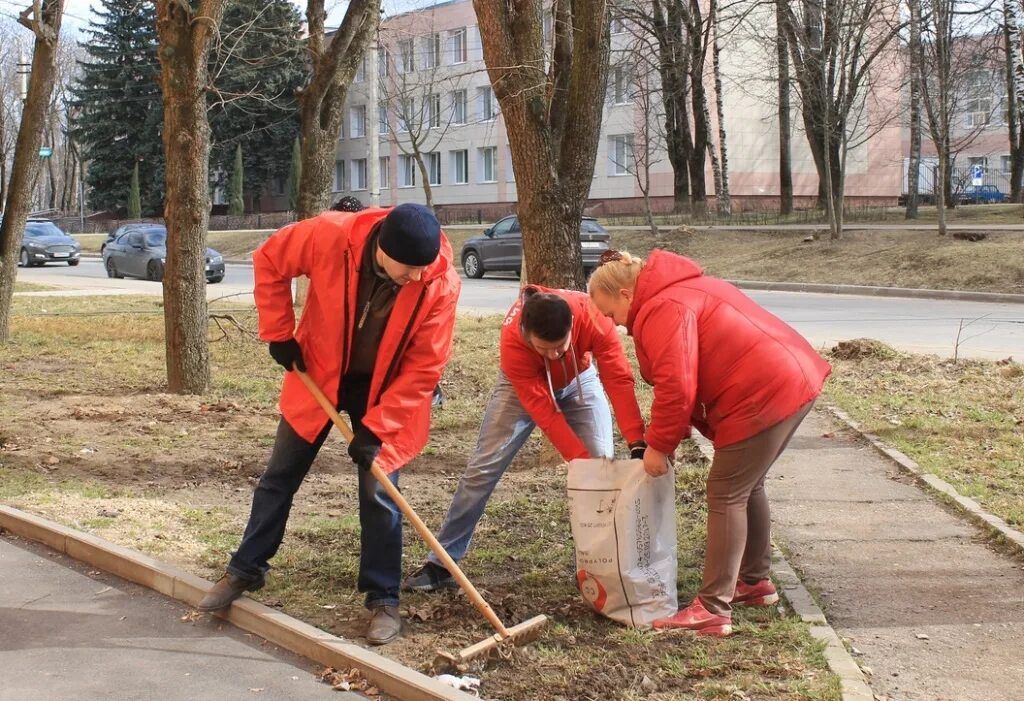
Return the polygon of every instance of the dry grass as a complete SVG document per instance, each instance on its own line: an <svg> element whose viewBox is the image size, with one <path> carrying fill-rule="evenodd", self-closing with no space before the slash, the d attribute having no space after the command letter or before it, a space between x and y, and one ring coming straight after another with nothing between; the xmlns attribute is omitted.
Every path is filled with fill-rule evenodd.
<svg viewBox="0 0 1024 701"><path fill-rule="evenodd" d="M898 232L872 231L848 232L841 241L831 244L826 241L803 243L806 232L688 231L663 231L657 239L648 232L614 232L612 242L615 247L643 254L657 246L695 258L713 275L729 279L828 283L1018 293L1024 293L1024 234L1015 232L994 232L984 241L972 242L936 237L933 233L908 231Z"/></svg>
<svg viewBox="0 0 1024 701"><path fill-rule="evenodd" d="M954 361L903 354L876 343L875 348L854 359L849 352L833 358L834 374L825 388L828 399L848 412L870 432L909 455L925 469L952 483L957 489L1018 528L1024 526L1024 366L1014 362Z"/></svg>
<svg viewBox="0 0 1024 701"><path fill-rule="evenodd" d="M0 498L158 556L206 577L215 577L238 542L248 512L252 486L268 454L275 422L274 402L280 375L261 345L242 333L211 347L215 383L209 398L162 395L162 323L155 300L122 298L45 301L62 316L38 318L41 300L18 298L12 338L0 364ZM543 443L535 437L499 485L478 530L465 567L503 617L513 622L543 611L554 619L541 640L518 653L515 661L482 669L484 698L513 699L735 699L779 700L839 699L837 680L827 671L821 648L797 619L771 611L740 611L737 636L722 641L627 630L589 613L575 589L573 552L564 495L565 470L543 460ZM329 441L297 498L287 537L261 600L332 632L358 640L365 616L356 589L359 532L353 469L339 441ZM439 525L476 435L483 403L493 382L499 318L459 320L455 358L443 378L447 404L435 414L434 438L425 454L402 472L403 490L428 524ZM403 597L408 633L382 652L414 667L422 667L437 647L457 648L486 636L488 631L463 596L418 594ZM677 471L680 598L687 601L698 585L704 538L703 465L693 457ZM410 528L406 532L406 566L411 570L427 553ZM67 316L86 307L99 312L125 307L136 314L89 317ZM55 370L68 380L57 387L49 380Z"/></svg>
<svg viewBox="0 0 1024 701"><path fill-rule="evenodd" d="M52 286L43 284L15 281L14 286L14 293L25 292L31 292L48 291L58 289Z"/></svg>

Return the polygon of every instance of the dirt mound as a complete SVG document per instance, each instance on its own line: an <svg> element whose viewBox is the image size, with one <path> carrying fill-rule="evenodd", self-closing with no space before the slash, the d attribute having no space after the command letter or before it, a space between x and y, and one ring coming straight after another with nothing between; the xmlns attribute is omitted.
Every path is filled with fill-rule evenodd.
<svg viewBox="0 0 1024 701"><path fill-rule="evenodd" d="M864 338L842 341L831 349L830 356L838 360L889 359L895 358L898 354L893 348L877 340Z"/></svg>

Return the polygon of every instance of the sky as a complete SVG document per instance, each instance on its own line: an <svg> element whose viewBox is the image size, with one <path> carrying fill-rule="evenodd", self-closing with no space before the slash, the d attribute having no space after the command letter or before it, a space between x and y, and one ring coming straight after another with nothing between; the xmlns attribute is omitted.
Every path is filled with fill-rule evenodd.
<svg viewBox="0 0 1024 701"><path fill-rule="evenodd" d="M91 6L101 6L97 0L65 0L65 18L63 24L65 28L72 31L86 27L92 16ZM439 0L382 0L386 16L434 4ZM328 26L339 24L344 14L347 3L343 0L326 0L326 5L328 9ZM4 14L18 14L16 7L23 5L13 0L0 0L0 8L3 8ZM299 2L292 0L303 15L305 10L305 2ZM23 4L25 8L32 3L27 0Z"/></svg>

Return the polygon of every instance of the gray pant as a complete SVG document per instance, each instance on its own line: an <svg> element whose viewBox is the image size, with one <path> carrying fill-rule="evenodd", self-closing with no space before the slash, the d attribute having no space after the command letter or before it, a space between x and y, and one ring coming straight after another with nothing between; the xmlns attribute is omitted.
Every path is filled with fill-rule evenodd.
<svg viewBox="0 0 1024 701"><path fill-rule="evenodd" d="M497 383L487 403L476 448L459 483L438 538L450 556L457 561L463 558L468 550L473 533L497 484L533 431L535 424L521 404L509 380L499 371ZM576 381L556 393L559 405L568 423L586 447L592 457L613 457L614 451L611 412L597 373L592 366L578 376L583 388L579 402ZM428 559L439 564L432 552Z"/></svg>

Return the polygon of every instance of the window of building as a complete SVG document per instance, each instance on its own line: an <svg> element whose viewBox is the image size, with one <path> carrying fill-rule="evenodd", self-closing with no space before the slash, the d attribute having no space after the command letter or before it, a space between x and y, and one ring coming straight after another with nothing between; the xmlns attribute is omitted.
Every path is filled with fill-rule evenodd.
<svg viewBox="0 0 1024 701"><path fill-rule="evenodd" d="M456 150L449 153L451 168L451 179L453 184L468 184L469 180L468 165L468 150Z"/></svg>
<svg viewBox="0 0 1024 701"><path fill-rule="evenodd" d="M350 108L350 134L351 138L356 138L365 137L366 133L366 105L360 105Z"/></svg>
<svg viewBox="0 0 1024 701"><path fill-rule="evenodd" d="M354 159L352 162L352 185L351 189L354 191L367 189L367 159Z"/></svg>
<svg viewBox="0 0 1024 701"><path fill-rule="evenodd" d="M384 156L379 158L379 187L382 189L389 189L390 185L390 157Z"/></svg>
<svg viewBox="0 0 1024 701"><path fill-rule="evenodd" d="M1005 175L1009 175L1011 173L1012 161L1011 156L1007 155L1002 155L1000 159L1001 172Z"/></svg>
<svg viewBox="0 0 1024 701"><path fill-rule="evenodd" d="M478 88L478 100L480 121L490 121L495 119L497 115L498 109L497 103L492 90L490 86Z"/></svg>
<svg viewBox="0 0 1024 701"><path fill-rule="evenodd" d="M385 48L381 46L378 56L378 77L386 77L390 75L390 52Z"/></svg>
<svg viewBox="0 0 1024 701"><path fill-rule="evenodd" d="M624 18L618 14L613 14L610 23L610 30L611 34L620 34L625 32L626 30Z"/></svg>
<svg viewBox="0 0 1024 701"><path fill-rule="evenodd" d="M333 189L336 192L345 191L345 160L336 160L335 167Z"/></svg>
<svg viewBox="0 0 1024 701"><path fill-rule="evenodd" d="M399 157L399 179L398 186L401 188L410 188L416 186L416 160L411 156L403 155Z"/></svg>
<svg viewBox="0 0 1024 701"><path fill-rule="evenodd" d="M434 33L424 38L424 69L432 69L442 65L442 38L440 33Z"/></svg>
<svg viewBox="0 0 1024 701"><path fill-rule="evenodd" d="M479 162L480 166L479 173L479 181L482 183L496 182L497 176L496 147L487 147L478 149L479 153Z"/></svg>
<svg viewBox="0 0 1024 701"><path fill-rule="evenodd" d="M355 83L363 83L366 79L366 60L365 55L359 64L354 80Z"/></svg>
<svg viewBox="0 0 1024 701"><path fill-rule="evenodd" d="M466 90L460 90L452 92L452 124L466 124L467 100L467 95Z"/></svg>
<svg viewBox="0 0 1024 701"><path fill-rule="evenodd" d="M378 108L379 133L383 135L389 133L390 129L388 119L388 108L386 103L379 103Z"/></svg>
<svg viewBox="0 0 1024 701"><path fill-rule="evenodd" d="M442 184L441 175L441 152L432 152L425 154L425 163L429 177L429 183L433 186L437 186Z"/></svg>
<svg viewBox="0 0 1024 701"><path fill-rule="evenodd" d="M401 73L411 73L415 71L415 43L413 39L407 39L399 42L399 55L400 59Z"/></svg>
<svg viewBox="0 0 1024 701"><path fill-rule="evenodd" d="M626 135L617 135L609 137L609 173L616 176L633 174L633 134Z"/></svg>
<svg viewBox="0 0 1024 701"><path fill-rule="evenodd" d="M441 125L441 98L440 94L429 94L426 99L427 124L429 128L439 128Z"/></svg>
<svg viewBox="0 0 1024 701"><path fill-rule="evenodd" d="M449 32L448 37L449 56L451 64L460 64L467 62L467 53L466 28L460 28Z"/></svg>
<svg viewBox="0 0 1024 701"><path fill-rule="evenodd" d="M632 77L632 67L625 64L619 64L614 67L613 76L613 102L618 105L631 103L632 95L631 85Z"/></svg>

